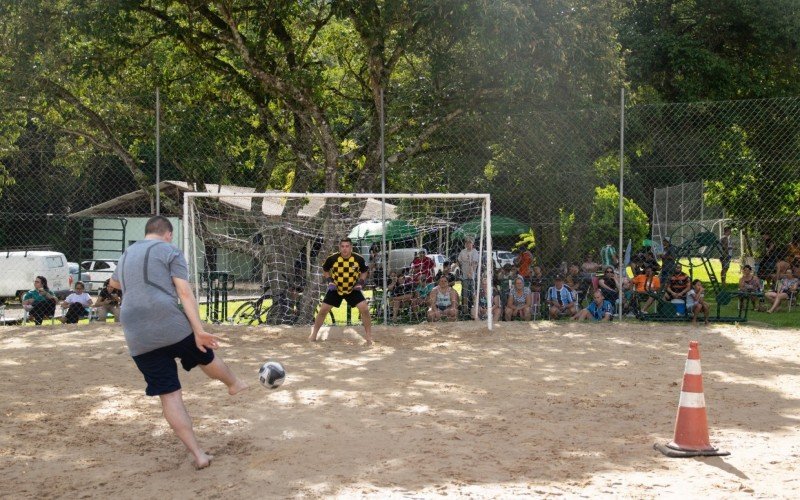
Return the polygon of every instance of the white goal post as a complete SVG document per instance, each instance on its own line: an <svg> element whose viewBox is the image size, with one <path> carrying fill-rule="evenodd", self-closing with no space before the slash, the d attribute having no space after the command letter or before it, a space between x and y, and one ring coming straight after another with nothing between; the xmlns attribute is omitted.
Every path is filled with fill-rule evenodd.
<svg viewBox="0 0 800 500"><path fill-rule="evenodd" d="M322 292L321 265L327 255L336 251L340 237L349 236L354 242L355 251L363 255L372 268L371 283L376 289L385 290L389 273L398 265L411 265L399 259L423 248L440 258L450 259L466 238L473 238L480 257L470 315L478 317L481 277L486 279L485 291L488 329L492 329L493 272L490 195L481 193L426 193L422 194L376 193L323 193L247 192L248 188L236 188L231 186L216 192L184 192L182 231L183 249L198 296L204 271L231 270L237 283L249 283L252 292L254 286L274 284L272 288L284 290L294 286L306 291L307 303L318 302ZM382 300L381 312L384 321L389 320L389 300ZM301 322L307 322L308 314L303 314Z"/></svg>

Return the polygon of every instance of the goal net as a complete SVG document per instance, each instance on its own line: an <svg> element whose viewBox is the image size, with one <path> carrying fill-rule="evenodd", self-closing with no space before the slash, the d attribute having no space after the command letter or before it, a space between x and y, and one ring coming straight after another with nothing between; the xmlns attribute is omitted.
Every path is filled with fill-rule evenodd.
<svg viewBox="0 0 800 500"><path fill-rule="evenodd" d="M422 277L430 283L447 260L453 262L454 288L459 295L467 295L460 307L459 319L491 316L491 308L479 308L479 304L491 303L491 248L490 199L488 194L395 194L221 193L193 192L184 196L183 246L190 269L190 275L201 303L206 302L206 319L241 324L311 324L327 286L322 273L322 264L328 255L337 252L340 238L351 237L355 252L363 256L369 268L364 294L368 301L373 322L416 322L425 320L427 306L413 294L420 281L419 266L414 266L414 259L422 249L435 266ZM470 238L479 256L478 272L470 288L463 269L457 267L457 257ZM357 324L362 321L357 310L344 304L325 319L328 324ZM393 286L387 294L387 286L396 280L396 276L407 276L405 299ZM479 286L484 286L484 294L478 293ZM491 317L486 317L487 323L491 329Z"/></svg>

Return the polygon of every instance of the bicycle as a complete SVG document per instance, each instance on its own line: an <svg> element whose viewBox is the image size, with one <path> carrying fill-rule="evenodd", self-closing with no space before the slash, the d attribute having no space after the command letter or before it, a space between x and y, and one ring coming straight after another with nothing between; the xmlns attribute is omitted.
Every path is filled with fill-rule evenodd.
<svg viewBox="0 0 800 500"><path fill-rule="evenodd" d="M272 296L270 284L266 283L262 287L262 294L257 300L245 302L237 308L230 320L233 324L262 325L260 324L279 325L283 324L294 325L298 323L299 317L294 305L300 302L302 291L299 287L290 286L290 290L294 297L290 298L286 291L281 291ZM332 324L336 324L332 310L330 316ZM272 303L265 307L266 299L271 299ZM314 315L320 307L318 305Z"/></svg>

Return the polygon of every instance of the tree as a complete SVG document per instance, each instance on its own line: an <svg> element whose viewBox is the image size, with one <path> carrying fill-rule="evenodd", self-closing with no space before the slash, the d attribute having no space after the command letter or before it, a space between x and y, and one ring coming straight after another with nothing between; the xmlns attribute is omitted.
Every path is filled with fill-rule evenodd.
<svg viewBox="0 0 800 500"><path fill-rule="evenodd" d="M586 238L590 241L597 242L598 246L610 239L616 243L619 229L619 191L616 185L611 184L604 187L595 187L595 194L592 206L592 212L588 223L589 230ZM650 232L647 214L631 199L625 198L623 205L623 241L631 240L636 245L648 236Z"/></svg>

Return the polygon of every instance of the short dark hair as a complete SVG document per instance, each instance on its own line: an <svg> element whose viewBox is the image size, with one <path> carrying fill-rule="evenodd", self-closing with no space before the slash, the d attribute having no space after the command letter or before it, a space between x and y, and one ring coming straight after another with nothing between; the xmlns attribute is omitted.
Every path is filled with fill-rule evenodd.
<svg viewBox="0 0 800 500"><path fill-rule="evenodd" d="M743 269L748 269L752 271L752 266L748 265L750 264L745 264L743 267Z"/></svg>
<svg viewBox="0 0 800 500"><path fill-rule="evenodd" d="M342 237L339 242L340 243L347 242L352 244L352 239L349 237Z"/></svg>
<svg viewBox="0 0 800 500"><path fill-rule="evenodd" d="M145 235L152 234L163 235L174 230L172 224L166 217L159 215L150 218L147 222L145 228Z"/></svg>
<svg viewBox="0 0 800 500"><path fill-rule="evenodd" d="M79 286L83 287L85 290L85 285L83 281L77 281L75 284L75 288L77 288Z"/></svg>

